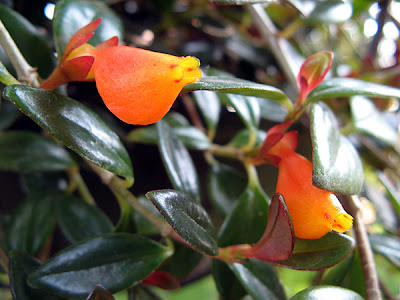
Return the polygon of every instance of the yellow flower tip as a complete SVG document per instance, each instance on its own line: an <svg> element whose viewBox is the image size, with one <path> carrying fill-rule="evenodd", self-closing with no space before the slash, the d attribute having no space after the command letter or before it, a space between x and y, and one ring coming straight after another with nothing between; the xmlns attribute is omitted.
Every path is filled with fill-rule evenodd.
<svg viewBox="0 0 400 300"><path fill-rule="evenodd" d="M89 56L95 56L95 54L96 48L91 45L86 43L72 50L66 58L64 62L64 63L78 57ZM89 81L94 81L94 75L92 67L84 80Z"/></svg>
<svg viewBox="0 0 400 300"><path fill-rule="evenodd" d="M200 63L198 59L194 57L189 56L184 58L177 64L171 64L172 73L171 75L174 81L175 82L184 85L196 82L201 78L202 74L201 70L199 69Z"/></svg>

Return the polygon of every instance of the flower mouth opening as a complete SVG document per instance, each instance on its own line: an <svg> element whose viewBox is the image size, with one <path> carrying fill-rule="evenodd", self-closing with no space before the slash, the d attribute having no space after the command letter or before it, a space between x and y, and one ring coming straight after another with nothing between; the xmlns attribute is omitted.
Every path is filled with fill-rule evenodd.
<svg viewBox="0 0 400 300"><path fill-rule="evenodd" d="M200 62L197 58L189 56L184 58L182 58L184 59L177 64L172 64L171 67L173 73L172 75L174 79L174 82L183 84L184 85L198 81L201 77L202 76L202 72L199 68L200 64Z"/></svg>

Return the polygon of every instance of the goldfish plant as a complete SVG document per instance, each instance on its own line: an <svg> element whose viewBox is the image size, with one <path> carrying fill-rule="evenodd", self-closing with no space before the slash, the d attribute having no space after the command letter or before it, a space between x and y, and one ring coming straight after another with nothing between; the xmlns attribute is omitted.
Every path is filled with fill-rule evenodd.
<svg viewBox="0 0 400 300"><path fill-rule="evenodd" d="M393 299L399 296L400 265L399 128L399 31L395 0L367 3L360 1L276 1L222 0L200 1L115 1L59 0L28 9L26 0L14 0L0 3L0 79L2 91L0 114L0 231L0 298L20 300L53 299L121 300L142 299L327 299L333 295L338 299ZM368 32L370 22L376 22L378 29L375 33Z"/></svg>

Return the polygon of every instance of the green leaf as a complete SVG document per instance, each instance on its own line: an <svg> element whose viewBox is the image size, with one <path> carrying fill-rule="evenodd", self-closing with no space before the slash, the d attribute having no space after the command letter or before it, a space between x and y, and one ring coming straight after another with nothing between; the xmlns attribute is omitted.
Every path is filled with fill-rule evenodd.
<svg viewBox="0 0 400 300"><path fill-rule="evenodd" d="M322 300L330 298L334 295L335 300L363 300L363 297L351 290L345 289L340 287L332 286L315 286L306 289L298 293L289 300Z"/></svg>
<svg viewBox="0 0 400 300"><path fill-rule="evenodd" d="M232 271L228 264L222 261L214 259L212 262L212 272L217 288L222 299L237 300L243 299L247 292L243 287L243 286L239 281L236 276Z"/></svg>
<svg viewBox="0 0 400 300"><path fill-rule="evenodd" d="M55 195L51 193L46 194L42 192L30 194L17 208L12 217L10 224L8 224L8 231L6 234L6 247L10 250L12 249L26 252L31 255L36 256L40 251L54 229L55 225L54 205L53 203Z"/></svg>
<svg viewBox="0 0 400 300"><path fill-rule="evenodd" d="M399 268L400 268L400 240L398 237L394 236L384 235L379 235L375 234L369 236L371 244L372 247L374 251L383 255L384 256L391 262Z"/></svg>
<svg viewBox="0 0 400 300"><path fill-rule="evenodd" d="M241 95L221 93L219 96L224 99L224 102L233 107L240 118L247 128L249 130L254 130L259 127L260 117L260 107L257 98L253 97L246 97Z"/></svg>
<svg viewBox="0 0 400 300"><path fill-rule="evenodd" d="M355 244L354 239L346 235L330 232L320 239L312 240L300 239L296 238L293 253L287 260L279 261L275 261L274 264L300 270L319 270L331 267L344 259L350 254L353 249Z"/></svg>
<svg viewBox="0 0 400 300"><path fill-rule="evenodd" d="M105 214L98 208L85 202L81 199L72 196L64 195L65 196L58 197L55 206L58 223L67 239L73 243L84 239L94 237L94 236L112 232L113 226L111 222Z"/></svg>
<svg viewBox="0 0 400 300"><path fill-rule="evenodd" d="M132 286L141 281L152 273L171 253L169 249L151 240L138 235L118 233L99 236L73 245L58 253L45 263L29 276L28 282L32 286L44 289L57 294L68 297L87 297L95 285L100 284L112 293L120 291Z"/></svg>
<svg viewBox="0 0 400 300"><path fill-rule="evenodd" d="M204 119L207 126L209 132L209 136L213 137L215 134L217 126L219 121L221 108L221 104L216 92L210 91L204 91L198 90L200 91L194 91L193 94L196 103Z"/></svg>
<svg viewBox="0 0 400 300"><path fill-rule="evenodd" d="M0 4L0 18L9 33L27 61L32 67L37 67L40 75L45 78L52 72L54 65L52 62L54 57L50 49L46 40L36 27L32 24L24 17L15 11L4 5ZM5 61L2 62L7 65ZM9 69L11 73L13 71Z"/></svg>
<svg viewBox="0 0 400 300"><path fill-rule="evenodd" d="M86 300L115 300L115 299L110 292L100 285L96 285L95 287L87 298Z"/></svg>
<svg viewBox="0 0 400 300"><path fill-rule="evenodd" d="M384 142L393 147L397 146L398 138L397 129L389 123L385 114L377 110L373 102L366 98L361 96L356 96L351 99L350 103L352 114L352 121L356 129L360 131L370 135Z"/></svg>
<svg viewBox="0 0 400 300"><path fill-rule="evenodd" d="M25 192L29 194L32 193L43 193L43 191L58 193L59 192L67 192L69 182L67 174L62 171L57 172L30 172L22 174L21 179L21 186Z"/></svg>
<svg viewBox="0 0 400 300"><path fill-rule="evenodd" d="M40 261L39 261L25 253L20 251L12 250L8 254L10 261L9 268L10 266L10 271L9 275L10 281L10 287L14 300L62 300L58 296L49 295L46 291L37 289L30 287L27 283L28 276L41 265Z"/></svg>
<svg viewBox="0 0 400 300"><path fill-rule="evenodd" d="M400 218L400 190L396 187L385 173L381 172L377 172L377 175L379 179L384 186L386 190L393 209L396 213L397 214L397 218Z"/></svg>
<svg viewBox="0 0 400 300"><path fill-rule="evenodd" d="M248 144L249 140L249 131L244 129L238 132L229 143L232 147L239 148L243 146ZM261 130L257 130L256 133L256 141L254 147L261 146L264 141L266 137L267 133L265 131Z"/></svg>
<svg viewBox="0 0 400 300"><path fill-rule="evenodd" d="M64 170L76 166L76 164L64 147L54 141L39 134L29 132L17 131L11 132L0 133L0 169L12 171L20 171L24 172L35 171L53 171Z"/></svg>
<svg viewBox="0 0 400 300"><path fill-rule="evenodd" d="M313 104L311 112L311 134L313 146L313 184L322 189L344 194L356 194L360 192L363 184L363 167L357 151L348 139L340 134L338 124L335 115L326 104L322 103Z"/></svg>
<svg viewBox="0 0 400 300"><path fill-rule="evenodd" d="M310 13L307 13L305 19L308 23L317 24L327 24L338 23L343 22L351 18L352 14L352 5L348 1L342 0L331 0L327 1L321 0L317 1L313 0L312 1L308 0L309 1L303 1L303 5L311 4L314 5Z"/></svg>
<svg viewBox="0 0 400 300"><path fill-rule="evenodd" d="M17 80L11 75L3 64L4 63L0 62L0 82L1 82L6 85L18 84L21 83Z"/></svg>
<svg viewBox="0 0 400 300"><path fill-rule="evenodd" d="M210 199L219 212L224 217L230 213L239 197L242 193L246 187L247 183L247 178L242 174L233 168L227 165L215 161L215 162L211 164L208 179L208 192Z"/></svg>
<svg viewBox="0 0 400 300"><path fill-rule="evenodd" d="M94 20L102 17L102 22L95 32L95 34L89 42L92 45L96 45L116 35L121 41L123 37L123 27L120 18L106 4L99 1L81 0L63 0L57 2L54 14L53 23L53 29L58 57L61 58L63 54L64 50L72 35L80 29Z"/></svg>
<svg viewBox="0 0 400 300"><path fill-rule="evenodd" d="M218 254L218 247L213 237L215 230L214 226L206 210L195 201L182 192L173 190L160 190L148 192L146 195L154 204L179 235L192 247L198 251L207 255L214 256Z"/></svg>
<svg viewBox="0 0 400 300"><path fill-rule="evenodd" d="M266 85L260 84L245 80L224 76L203 76L198 82L191 84L187 85L183 88L182 92L187 92L199 90L210 90L227 93L243 95L244 96L251 96L265 98L278 102L284 105L289 109L292 109L292 104L289 98L280 90L274 87Z"/></svg>
<svg viewBox="0 0 400 300"><path fill-rule="evenodd" d="M19 109L30 117L43 128L52 134L65 145L86 159L107 170L121 176L133 178L133 173L129 156L124 146L117 135L107 125L99 116L82 104L72 99L57 93L20 85L13 85L5 88L2 96L13 102Z"/></svg>
<svg viewBox="0 0 400 300"><path fill-rule="evenodd" d="M267 99L257 98L259 99L260 111L261 118L267 120L279 123L283 123L287 114L287 110L282 104Z"/></svg>
<svg viewBox="0 0 400 300"><path fill-rule="evenodd" d="M235 206L229 215L225 220L221 228L219 235L219 247L226 247L231 245L247 243L250 244L256 243L261 237L266 229L268 216L268 209L269 207L268 202L270 201L260 186L254 185L248 185L244 192L241 195Z"/></svg>
<svg viewBox="0 0 400 300"><path fill-rule="evenodd" d="M165 167L168 173L170 179L175 189L179 190L188 194L193 199L200 203L200 195L198 178L196 169L189 153L182 142L177 137L167 123L162 120L156 123L158 135L160 153Z"/></svg>
<svg viewBox="0 0 400 300"><path fill-rule="evenodd" d="M371 82L363 81L358 79L348 78L334 78L330 79L325 80L309 94L307 101L316 101L329 98L337 97L348 97L352 96L361 95L369 97L378 97L389 98L391 97L400 98L400 89L395 88Z"/></svg>
<svg viewBox="0 0 400 300"><path fill-rule="evenodd" d="M263 261L253 259L249 261L244 264L235 263L229 265L231 269L246 290L252 297L255 300L263 300L267 299L272 300L279 300L286 299L284 292L279 279L274 269L270 264Z"/></svg>

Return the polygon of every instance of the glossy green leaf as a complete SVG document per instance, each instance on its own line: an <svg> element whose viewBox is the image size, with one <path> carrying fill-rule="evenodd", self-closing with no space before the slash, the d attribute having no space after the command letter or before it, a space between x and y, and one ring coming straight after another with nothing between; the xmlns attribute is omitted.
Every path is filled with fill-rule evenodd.
<svg viewBox="0 0 400 300"><path fill-rule="evenodd" d="M58 193L63 192L67 192L69 181L68 175L63 170L58 172L33 172L23 173L21 176L21 186L27 194L34 193L43 193L43 191L50 192Z"/></svg>
<svg viewBox="0 0 400 300"><path fill-rule="evenodd" d="M288 267L293 269L304 270L319 270L331 267L344 259L350 254L353 249L355 244L354 239L346 235L330 232L323 237L315 240L295 239L295 243L293 253L287 260L279 261L275 261L274 264Z"/></svg>
<svg viewBox="0 0 400 300"><path fill-rule="evenodd" d="M388 197L391 202L393 209L397 215L397 218L400 219L400 191L396 185L392 183L392 182L386 174L382 172L378 172L377 175L379 179L384 186L388 194Z"/></svg>
<svg viewBox="0 0 400 300"><path fill-rule="evenodd" d="M45 263L29 276L29 284L32 286L45 289L51 292L68 297L87 297L95 285L99 284L103 286L112 293L123 290L141 281L153 272L167 257L171 255L171 251L163 246L151 240L138 235L118 233L100 236L75 244L58 253Z"/></svg>
<svg viewBox="0 0 400 300"><path fill-rule="evenodd" d="M178 126L171 126L173 133L183 142L184 146L191 149L202 150L207 150L211 145L211 143L205 134L200 130L193 126L187 125L182 125ZM157 132L156 125L151 126L143 127L132 130L127 136L126 139L131 142L138 142L150 144L156 144L158 140L158 136Z"/></svg>
<svg viewBox="0 0 400 300"><path fill-rule="evenodd" d="M246 290L252 297L255 300L263 300L267 299L272 300L279 300L286 299L284 292L279 279L273 267L268 263L258 260L251 260L243 264L235 263L230 265L231 269Z"/></svg>
<svg viewBox="0 0 400 300"><path fill-rule="evenodd" d="M49 295L45 290L41 290L30 287L27 283L27 281L29 274L36 270L41 264L40 261L34 258L23 252L15 250L11 250L8 254L10 262L9 266L10 268L9 279L10 277L10 287L14 300L59 300L63 299L53 295Z"/></svg>
<svg viewBox="0 0 400 300"><path fill-rule="evenodd" d="M209 136L213 137L215 134L217 126L219 121L221 108L221 104L216 92L212 91L204 91L198 90L200 91L194 91L193 94L196 103L204 119L207 126L209 132Z"/></svg>
<svg viewBox="0 0 400 300"><path fill-rule="evenodd" d="M257 98L259 99L260 111L261 118L267 120L279 123L283 123L287 114L287 110L282 104L267 99Z"/></svg>
<svg viewBox="0 0 400 300"><path fill-rule="evenodd" d="M54 141L39 134L30 132L16 131L11 131L0 134L0 169L14 171L20 171L24 172L33 171L53 171L64 170L75 166L77 166L65 148Z"/></svg>
<svg viewBox="0 0 400 300"><path fill-rule="evenodd" d="M6 247L10 250L12 249L26 252L31 255L36 256L42 248L55 227L54 200L55 196L52 194L46 194L42 192L30 194L17 208L13 215L6 234Z"/></svg>
<svg viewBox="0 0 400 300"><path fill-rule="evenodd" d="M356 194L360 192L363 184L363 169L361 161L357 151L348 139L340 134L338 123L334 114L326 104L322 103L317 103L313 105L311 113L311 134L313 146L313 184L322 189L344 194Z"/></svg>
<svg viewBox="0 0 400 300"><path fill-rule="evenodd" d="M352 96L361 95L369 97L380 97L389 98L391 97L400 98L400 89L395 88L371 82L363 81L358 79L350 78L334 78L330 79L326 79L308 95L308 101L316 101L329 98L340 97L348 97Z"/></svg>
<svg viewBox="0 0 400 300"><path fill-rule="evenodd" d="M236 78L224 76L203 76L198 82L191 84L187 85L183 88L182 92L187 92L199 90L210 90L227 93L243 95L244 96L251 96L265 98L278 102L288 107L292 107L292 104L289 98L280 90L274 87Z"/></svg>
<svg viewBox="0 0 400 300"><path fill-rule="evenodd" d="M0 130L3 130L11 126L18 118L18 117L22 115L16 106L12 103L8 101L1 99L0 102Z"/></svg>
<svg viewBox="0 0 400 300"><path fill-rule="evenodd" d="M336 300L363 300L363 297L351 290L350 290L335 286L315 286L306 289L298 293L289 300L324 300L332 297Z"/></svg>
<svg viewBox="0 0 400 300"><path fill-rule="evenodd" d="M306 15L305 19L308 23L312 23L319 24L323 23L327 24L343 22L349 19L352 15L352 4L345 0L330 0L328 1L320 0L318 1L304 1L302 5L310 4L314 5L312 11Z"/></svg>
<svg viewBox="0 0 400 300"><path fill-rule="evenodd" d="M229 143L232 147L239 148L247 144L248 144L249 138L249 131L245 129L238 132ZM256 141L254 147L261 146L264 141L266 137L267 133L265 131L261 130L257 130L256 133Z"/></svg>
<svg viewBox="0 0 400 300"><path fill-rule="evenodd" d="M219 236L219 247L226 247L231 245L248 243L249 244L256 243L262 236L266 228L268 215L269 201L268 197L261 188L260 186L252 185L248 185L244 192L240 196L235 206L223 223Z"/></svg>
<svg viewBox="0 0 400 300"><path fill-rule="evenodd" d="M379 235L375 234L369 236L371 244L372 247L374 251L383 255L384 256L395 265L399 268L400 268L400 240L398 237L394 236L384 235Z"/></svg>
<svg viewBox="0 0 400 300"><path fill-rule="evenodd" d="M43 128L52 134L65 145L86 159L103 168L118 175L126 177L133 177L133 173L129 156L124 146L115 132L112 131L103 120L92 111L79 102L57 93L20 85L7 86L3 93L3 97L13 102L19 109L30 117Z"/></svg>
<svg viewBox="0 0 400 300"><path fill-rule="evenodd" d="M0 4L0 18L9 33L15 42L24 57L31 66L38 68L38 73L44 78L50 75L54 66L53 61L53 55L49 47L47 42L39 30L24 17L15 11L4 5ZM10 68L9 72L13 72ZM6 65L5 61L2 62Z"/></svg>
<svg viewBox="0 0 400 300"><path fill-rule="evenodd" d="M142 215L138 213L132 209L132 217L134 222L136 233L144 235L155 235L160 233L160 231L155 227ZM160 219L163 220L163 217L156 207L154 206L152 202L143 195L142 195L136 199L151 212Z"/></svg>
<svg viewBox="0 0 400 300"><path fill-rule="evenodd" d="M260 3L268 3L273 1L271 0L211 0L211 3L223 5L242 5Z"/></svg>
<svg viewBox="0 0 400 300"><path fill-rule="evenodd" d="M19 81L14 78L15 77L11 75L1 61L0 62L0 82L6 85L19 84Z"/></svg>
<svg viewBox="0 0 400 300"><path fill-rule="evenodd" d="M360 96L356 96L351 99L350 103L352 114L352 121L355 128L380 140L394 147L398 144L398 136L397 129L393 126L387 121L387 117L382 112L378 111L372 101L364 97Z"/></svg>
<svg viewBox="0 0 400 300"><path fill-rule="evenodd" d="M196 169L189 153L183 144L173 132L170 126L162 120L156 123L158 135L159 145L159 150L170 179L175 189L179 190L188 194L194 200L200 201L199 182Z"/></svg>
<svg viewBox="0 0 400 300"><path fill-rule="evenodd" d="M57 2L54 14L53 25L54 39L55 39L58 56L60 59L63 54L65 47L72 36L77 31L94 20L102 17L102 22L95 32L95 34L89 42L92 45L96 45L113 37L117 36L121 41L123 36L123 27L120 18L106 4L99 1L81 0L63 0Z"/></svg>
<svg viewBox="0 0 400 300"><path fill-rule="evenodd" d="M106 290L103 286L99 285L96 285L86 300L115 300L115 299L110 292Z"/></svg>
<svg viewBox="0 0 400 300"><path fill-rule="evenodd" d="M112 232L113 226L111 222L105 214L98 208L85 202L81 199L66 195L64 196L60 196L55 203L55 207L56 211L58 224L59 224L61 229L70 242L74 243L84 239L94 237L94 236Z"/></svg>
<svg viewBox="0 0 400 300"><path fill-rule="evenodd" d="M214 256L218 254L218 248L213 236L215 232L214 226L206 210L195 201L182 192L174 190L159 190L148 192L146 195L154 204L179 235L192 247L198 251L207 255Z"/></svg>
<svg viewBox="0 0 400 300"><path fill-rule="evenodd" d="M208 177L208 190L210 199L221 215L224 217L230 213L239 197L242 193L246 187L247 183L247 178L242 174L233 168L227 165L215 161L210 167L210 171Z"/></svg>
<svg viewBox="0 0 400 300"><path fill-rule="evenodd" d="M247 293L243 286L239 281L236 276L232 271L228 264L222 261L214 259L212 263L212 273L219 293L222 299L238 300L242 299Z"/></svg>

